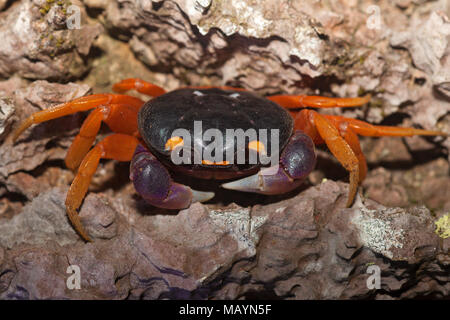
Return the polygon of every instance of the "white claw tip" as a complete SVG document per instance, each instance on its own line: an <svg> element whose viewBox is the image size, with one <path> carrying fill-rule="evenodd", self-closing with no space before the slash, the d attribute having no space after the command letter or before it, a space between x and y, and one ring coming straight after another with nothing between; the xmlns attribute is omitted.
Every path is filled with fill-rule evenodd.
<svg viewBox="0 0 450 320"><path fill-rule="evenodd" d="M258 192L262 191L262 188L260 179L259 174L256 174L251 176L243 178L242 179L226 183L221 185L223 188L228 189L247 192Z"/></svg>
<svg viewBox="0 0 450 320"><path fill-rule="evenodd" d="M191 188L192 194L192 203L197 202L205 202L211 199L215 196L215 193L213 192L205 192L193 190Z"/></svg>

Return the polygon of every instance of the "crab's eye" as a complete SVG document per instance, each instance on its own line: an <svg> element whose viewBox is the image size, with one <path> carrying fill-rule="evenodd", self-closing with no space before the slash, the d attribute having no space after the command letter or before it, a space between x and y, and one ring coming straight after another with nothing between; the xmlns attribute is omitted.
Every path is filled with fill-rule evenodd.
<svg viewBox="0 0 450 320"><path fill-rule="evenodd" d="M265 146L261 141L257 140L253 140L249 142L248 147L251 150L253 150L259 153L260 154L264 155L266 154L266 150Z"/></svg>
<svg viewBox="0 0 450 320"><path fill-rule="evenodd" d="M165 150L167 151L171 151L175 149L175 147L179 146L183 146L184 144L184 142L182 138L178 136L174 136L167 140L167 141L165 145Z"/></svg>

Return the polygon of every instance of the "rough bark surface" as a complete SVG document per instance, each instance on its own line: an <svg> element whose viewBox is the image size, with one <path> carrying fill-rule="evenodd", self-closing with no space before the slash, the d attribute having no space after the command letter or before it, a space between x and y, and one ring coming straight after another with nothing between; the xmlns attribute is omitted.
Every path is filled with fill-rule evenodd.
<svg viewBox="0 0 450 320"><path fill-rule="evenodd" d="M193 204L190 208L176 212L151 207L136 195L128 178L128 163L101 162L79 214L94 242L82 242L67 220L64 202L73 173L63 165L65 153L86 114L76 114L32 127L13 145L10 132L18 123L36 111L92 93L111 91L111 84L127 77L140 77L170 90L184 85L234 85L261 93L318 94L329 96L356 96L371 92L373 99L365 108L335 109L325 111L386 125L416 126L450 132L450 6L448 1L374 1L186 0L116 0L52 1L36 0L0 1L0 177L0 299L44 299L67 298L96 299L148 299L179 298L220 299L265 298L298 299L359 299L448 298L450 294L450 184L448 154L450 139L424 137L363 139L361 144L370 168L353 208L345 208L347 190L346 173L325 148L318 149L318 166L301 188L284 196L271 197L216 190L217 198L207 204ZM81 273L81 289L68 289L68 266L79 266ZM381 271L380 287L374 289L370 272L376 269ZM77 7L80 14L79 27L71 28L73 24ZM105 127L100 136L109 132Z"/></svg>

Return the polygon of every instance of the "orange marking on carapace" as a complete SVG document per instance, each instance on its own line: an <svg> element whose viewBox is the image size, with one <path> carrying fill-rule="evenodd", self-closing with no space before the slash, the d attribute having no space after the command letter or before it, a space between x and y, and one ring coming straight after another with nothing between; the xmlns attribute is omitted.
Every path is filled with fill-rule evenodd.
<svg viewBox="0 0 450 320"><path fill-rule="evenodd" d="M257 140L254 140L249 142L248 147L249 149L254 150L261 154L265 154L266 152L265 146L261 141Z"/></svg>
<svg viewBox="0 0 450 320"><path fill-rule="evenodd" d="M183 146L184 144L184 142L182 138L178 136L173 136L175 137L171 137L166 143L165 146L165 150L167 151L171 151L175 149L175 147L179 146Z"/></svg>
<svg viewBox="0 0 450 320"><path fill-rule="evenodd" d="M231 164L227 161L215 162L208 160L202 160L202 164L207 165L228 165Z"/></svg>

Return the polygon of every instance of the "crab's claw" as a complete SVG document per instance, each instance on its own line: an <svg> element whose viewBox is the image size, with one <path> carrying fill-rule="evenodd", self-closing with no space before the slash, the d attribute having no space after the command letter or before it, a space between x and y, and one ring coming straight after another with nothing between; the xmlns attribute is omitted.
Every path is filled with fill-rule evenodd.
<svg viewBox="0 0 450 320"><path fill-rule="evenodd" d="M276 194L280 194L288 192L299 186L307 175L314 169L316 161L316 157L314 145L310 137L300 131L296 131L292 136L283 151L281 155L279 164L271 167L261 169L257 174L234 181L222 184L223 188L247 192L251 192L271 195Z"/></svg>
<svg viewBox="0 0 450 320"><path fill-rule="evenodd" d="M289 176L281 166L274 166L266 169L262 169L256 174L234 181L222 184L222 188L240 191L258 193L271 195L289 192L299 186L303 181L302 179L296 180ZM271 174L265 174L265 170L273 170L277 173Z"/></svg>
<svg viewBox="0 0 450 320"><path fill-rule="evenodd" d="M136 190L147 202L157 207L169 209L183 209L189 207L191 203L198 202L204 202L214 197L214 193L198 191L192 189L185 185L173 182L167 169L161 164L157 158L141 145L138 145L134 154L130 167L130 179L132 180Z"/></svg>

